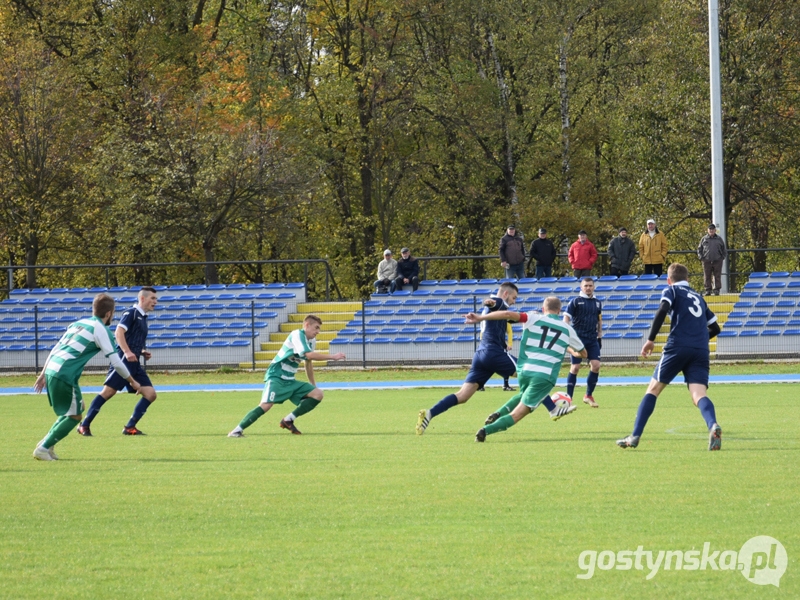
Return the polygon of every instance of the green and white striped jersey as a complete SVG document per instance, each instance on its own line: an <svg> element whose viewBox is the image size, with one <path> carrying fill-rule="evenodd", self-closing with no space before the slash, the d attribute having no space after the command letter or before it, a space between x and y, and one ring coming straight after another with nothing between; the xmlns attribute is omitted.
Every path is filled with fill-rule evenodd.
<svg viewBox="0 0 800 600"><path fill-rule="evenodd" d="M108 357L116 353L116 344L109 329L100 318L92 316L87 318L81 319L71 324L51 351L46 364L45 374L69 383L76 385L87 362L99 352Z"/></svg>
<svg viewBox="0 0 800 600"><path fill-rule="evenodd" d="M314 351L316 340L308 340L303 329L301 328L291 332L287 338L279 351L272 361L266 372L264 380L271 378L279 378L283 380L295 380L296 373L301 364L305 359L305 355L309 352Z"/></svg>
<svg viewBox="0 0 800 600"><path fill-rule="evenodd" d="M523 324L523 329L517 366L518 373L538 374L543 378L555 384L557 380L559 371L568 346L577 351L583 350L584 345L573 328L555 315L536 313L525 313L528 319Z"/></svg>

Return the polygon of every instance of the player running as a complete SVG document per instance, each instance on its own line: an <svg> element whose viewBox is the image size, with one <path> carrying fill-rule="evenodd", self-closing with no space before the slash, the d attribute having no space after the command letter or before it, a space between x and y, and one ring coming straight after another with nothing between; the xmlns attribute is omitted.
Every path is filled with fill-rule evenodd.
<svg viewBox="0 0 800 600"><path fill-rule="evenodd" d="M467 323L498 320L520 321L524 326L517 366L520 392L486 420L485 426L478 431L475 438L476 442L484 442L486 436L508 429L542 404L552 403L549 393L556 383L565 353L585 358L587 353L579 336L571 326L560 319L561 303L559 298L551 296L544 299L542 314L501 311L478 315L472 312L467 315ZM559 407L563 412L559 417L574 411L576 407L570 404L563 404Z"/></svg>
<svg viewBox="0 0 800 600"><path fill-rule="evenodd" d="M302 328L292 331L287 338L280 350L273 359L264 377L265 383L260 404L250 411L234 429L229 433L228 437L244 438L243 430L251 425L271 408L275 404L280 404L288 400L296 406L293 412L280 421L279 426L297 435L301 434L294 424L296 418L313 410L323 400L323 391L316 387L312 361L342 360L346 358L344 353L330 354L315 351L316 337L321 329L322 321L317 315L307 315L304 320ZM304 362L308 382L296 381L295 375L302 361Z"/></svg>
<svg viewBox="0 0 800 600"><path fill-rule="evenodd" d="M660 306L654 317L648 338L641 350L642 356L649 356L653 350L656 337L667 315L671 318L670 333L646 393L639 406L632 434L615 442L622 448L636 448L649 418L654 410L658 396L679 372L683 372L684 378L693 401L703 416L709 431L708 451L721 450L721 428L716 420L715 407L707 395L710 365L709 352L709 340L721 331L715 315L708 307L700 294L689 287L687 266L674 262L668 269L668 286L662 293Z"/></svg>
<svg viewBox="0 0 800 600"><path fill-rule="evenodd" d="M109 359L114 369L137 393L141 386L132 376L117 354L108 326L113 318L115 303L113 298L106 294L98 294L93 301L92 308L93 316L73 322L50 352L43 368L34 385L35 392L39 393L46 387L49 402L58 418L47 435L37 446L32 456L39 460L50 461L59 459L53 449L54 445L68 435L80 422L84 405L78 381L87 362L99 352Z"/></svg>

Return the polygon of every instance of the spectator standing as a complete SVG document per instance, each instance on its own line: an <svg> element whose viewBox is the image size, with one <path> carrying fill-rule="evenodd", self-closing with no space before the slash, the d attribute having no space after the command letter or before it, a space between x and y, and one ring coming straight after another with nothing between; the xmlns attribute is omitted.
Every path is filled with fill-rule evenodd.
<svg viewBox="0 0 800 600"><path fill-rule="evenodd" d="M538 232L538 238L531 243L529 255L530 253L529 271L531 262L536 261L535 277L539 279L552 276L552 266L557 256L557 252L555 247L551 240L547 238L547 232L545 228L540 228Z"/></svg>
<svg viewBox="0 0 800 600"><path fill-rule="evenodd" d="M608 247L608 254L610 262L610 274L614 276L628 275L631 265L636 254L636 248L634 243L628 236L627 230L624 226L619 229L619 235L611 240Z"/></svg>
<svg viewBox="0 0 800 600"><path fill-rule="evenodd" d="M401 260L397 261L397 276L394 281L394 291L402 290L404 285L412 285L413 291L417 291L419 284L419 265L418 260L411 255L409 248L402 248L401 253Z"/></svg>
<svg viewBox="0 0 800 600"><path fill-rule="evenodd" d="M598 253L596 248L592 242L588 240L587 234L585 230L580 230L578 234L578 240L571 245L568 254L568 259L573 271L575 277L586 277L591 276L592 269L598 257Z"/></svg>
<svg viewBox="0 0 800 600"><path fill-rule="evenodd" d="M517 234L515 225L509 225L504 236L500 240L499 252L501 261L501 265L505 270L505 277L508 279L520 279L525 277L525 254L524 241L521 235Z"/></svg>
<svg viewBox="0 0 800 600"><path fill-rule="evenodd" d="M712 222L708 227L708 232L700 241L697 252L699 258L703 265L704 277L704 296L712 295L712 287L714 295L719 295L721 286L722 265L727 255L727 250L725 242L716 232L716 226Z"/></svg>
<svg viewBox="0 0 800 600"><path fill-rule="evenodd" d="M646 225L646 229L639 239L639 252L644 268L644 274L655 274L661 277L668 250L668 243L665 235L658 229L654 220L649 218Z"/></svg>
<svg viewBox="0 0 800 600"><path fill-rule="evenodd" d="M377 280L374 284L377 293L394 292L394 286L397 275L397 261L393 259L391 250L387 249L383 252L384 259L379 263L377 271Z"/></svg>

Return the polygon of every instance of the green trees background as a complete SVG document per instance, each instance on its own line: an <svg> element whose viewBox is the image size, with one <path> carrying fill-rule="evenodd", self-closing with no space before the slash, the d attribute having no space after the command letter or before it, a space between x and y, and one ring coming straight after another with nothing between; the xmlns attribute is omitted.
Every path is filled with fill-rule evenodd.
<svg viewBox="0 0 800 600"><path fill-rule="evenodd" d="M314 0L281 2L265 0L0 0L0 263L14 265L327 258L345 295L368 294L383 247L409 246L416 255L494 255L507 222L516 222L531 242L538 227L547 227L554 241L572 240L583 227L601 251L622 224L637 239L647 217L655 218L675 249L694 249L711 217L706 3L681 0ZM800 247L799 139L800 3L771 0L720 0L726 200L729 247ZM183 282L254 281L301 277L290 267L224 267L176 273ZM428 277L498 276L496 261L431 262ZM796 255L756 253L739 256L737 270L800 269ZM19 270L17 286L56 286L65 273ZM165 281L170 273L141 270L118 283Z"/></svg>

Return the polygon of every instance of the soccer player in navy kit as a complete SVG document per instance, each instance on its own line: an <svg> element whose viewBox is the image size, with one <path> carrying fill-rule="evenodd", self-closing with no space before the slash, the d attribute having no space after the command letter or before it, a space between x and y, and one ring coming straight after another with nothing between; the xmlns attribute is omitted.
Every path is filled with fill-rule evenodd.
<svg viewBox="0 0 800 600"><path fill-rule="evenodd" d="M650 355L654 347L654 341L667 315L671 320L669 336L646 393L639 406L632 434L615 442L622 448L636 448L648 420L654 409L658 396L679 372L683 373L690 395L705 421L709 431L709 451L720 450L722 430L716 420L715 407L707 395L710 365L709 356L709 340L721 332L716 317L708 307L700 294L690 288L688 281L688 270L683 264L673 263L668 269L668 287L662 293L660 306L654 318L648 338L641 351L642 356Z"/></svg>
<svg viewBox="0 0 800 600"><path fill-rule="evenodd" d="M586 383L586 390L583 402L594 408L599 407L592 396L599 377L602 330L602 302L594 296L594 280L590 277L586 277L581 282L581 291L579 296L573 299L569 303L564 316L564 321L572 325L583 343L587 351L590 370ZM581 364L582 358L571 355L571 365L567 380L567 394L572 398Z"/></svg>
<svg viewBox="0 0 800 600"><path fill-rule="evenodd" d="M132 416L123 429L123 435L145 435L136 426L151 404L156 400L157 394L144 368L139 361L139 356L144 356L147 361L151 358L151 353L145 349L148 330L147 313L152 311L157 303L157 291L151 287L143 287L138 294L138 303L124 312L115 330L114 336L118 345L117 352L134 379L140 383L139 393L142 397L136 405ZM119 391L125 388L133 394L133 388L114 370L110 369L102 391L94 398L85 418L77 430L83 436L92 436L90 425L104 404Z"/></svg>

